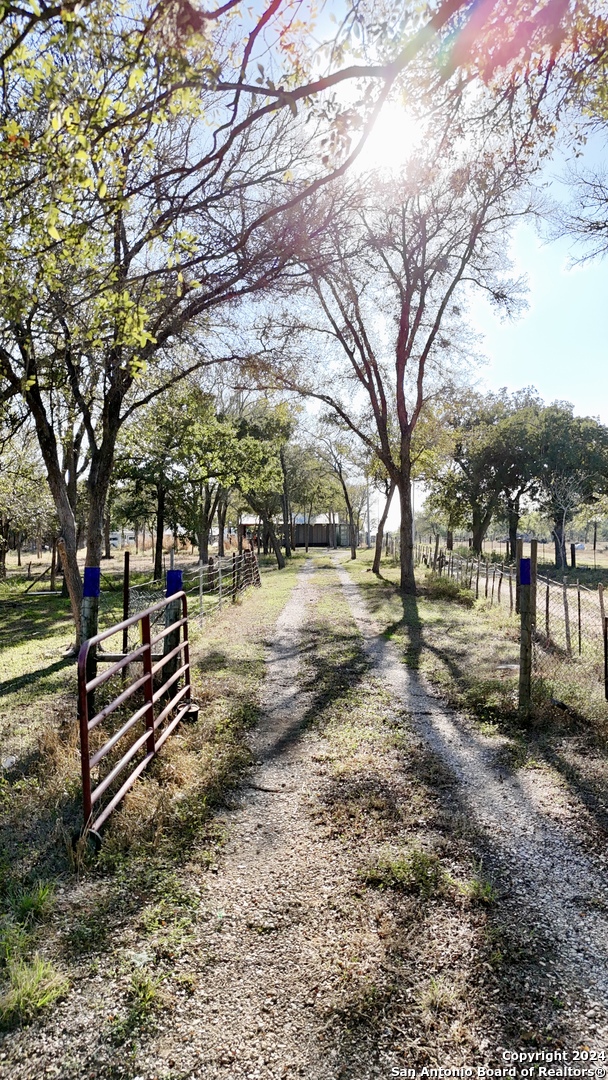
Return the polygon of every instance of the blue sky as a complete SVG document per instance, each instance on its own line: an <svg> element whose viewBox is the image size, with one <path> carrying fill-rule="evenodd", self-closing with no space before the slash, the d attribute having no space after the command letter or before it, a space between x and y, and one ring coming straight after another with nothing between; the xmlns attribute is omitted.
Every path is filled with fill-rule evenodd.
<svg viewBox="0 0 608 1080"><path fill-rule="evenodd" d="M483 334L482 350L489 362L479 369L480 387L495 390L505 385L510 391L533 384L547 403L556 399L572 401L577 414L599 417L603 423L608 423L608 259L570 268L571 241L542 242L531 223L519 227L513 239L511 251L516 274L525 273L529 282L528 310L514 322L501 322L484 299L476 300L471 309L474 327Z"/></svg>

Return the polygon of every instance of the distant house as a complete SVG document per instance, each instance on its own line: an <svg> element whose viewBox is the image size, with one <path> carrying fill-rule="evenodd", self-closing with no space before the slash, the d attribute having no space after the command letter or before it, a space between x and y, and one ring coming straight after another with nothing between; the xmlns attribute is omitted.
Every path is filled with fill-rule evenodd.
<svg viewBox="0 0 608 1080"><path fill-rule="evenodd" d="M311 518L308 544L312 547L334 547L334 534L336 547L346 547L350 546L348 522L330 522L328 515L318 515ZM300 514L293 516L291 530L291 542L294 547L305 547L307 540L307 519L305 515ZM239 527L242 536L253 537L260 526L257 518L249 514L241 514ZM282 534L282 521L275 520L275 527L280 538ZM356 543L358 543L358 530L356 530Z"/></svg>
<svg viewBox="0 0 608 1080"><path fill-rule="evenodd" d="M327 515L319 515L311 519L308 541L309 546L334 547L346 547L350 546L349 529L348 523L342 522L330 522ZM295 521L293 532L294 543L296 547L306 546L308 526L304 515L297 515ZM358 544L358 533L356 529L356 541Z"/></svg>

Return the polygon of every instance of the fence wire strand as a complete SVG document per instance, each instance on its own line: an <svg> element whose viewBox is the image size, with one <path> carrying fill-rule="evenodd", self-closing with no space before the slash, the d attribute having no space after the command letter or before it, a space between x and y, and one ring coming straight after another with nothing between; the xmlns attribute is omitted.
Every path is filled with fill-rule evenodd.
<svg viewBox="0 0 608 1080"><path fill-rule="evenodd" d="M581 584L554 580L542 570L537 574L535 619L533 635L532 672L532 699L538 705L548 701L588 720L608 720L608 703L605 698L603 621L604 607L602 588L595 590ZM516 597L517 591L516 570L514 564L500 563L482 558L465 558L457 553L425 544L416 544L414 550L414 564L424 565L432 572L450 577L491 607L497 605L514 619L518 619ZM395 559L399 556L397 543L394 553Z"/></svg>

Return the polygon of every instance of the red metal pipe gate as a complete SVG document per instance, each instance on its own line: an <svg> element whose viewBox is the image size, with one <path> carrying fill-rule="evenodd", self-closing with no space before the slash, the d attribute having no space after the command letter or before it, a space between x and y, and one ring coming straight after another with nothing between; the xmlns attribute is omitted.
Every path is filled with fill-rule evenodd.
<svg viewBox="0 0 608 1080"><path fill-rule="evenodd" d="M83 643L78 658L78 695L83 795L84 827L95 834L151 761L176 726L192 708L186 594L181 591L172 594L150 608L138 613ZM89 734L139 690L143 690L144 702L94 754L90 755ZM113 676L120 672L127 676L130 664L141 664L143 669L118 696L93 716L95 692ZM96 647L104 640L133 626L140 622L140 645L117 660L116 655L99 653ZM111 770L92 788L91 774L112 749L140 724L143 729ZM107 804L94 816L99 800L145 746L145 753ZM172 621L155 637L151 639L151 616L174 604L181 610L181 617L168 616ZM170 646L162 656L153 655L153 647L169 638ZM116 661L98 676L91 668L110 659ZM159 681L159 673L173 660L166 681ZM170 689L174 688L168 702L162 703ZM184 685L179 689L178 684L183 675ZM172 644L177 636L177 645Z"/></svg>

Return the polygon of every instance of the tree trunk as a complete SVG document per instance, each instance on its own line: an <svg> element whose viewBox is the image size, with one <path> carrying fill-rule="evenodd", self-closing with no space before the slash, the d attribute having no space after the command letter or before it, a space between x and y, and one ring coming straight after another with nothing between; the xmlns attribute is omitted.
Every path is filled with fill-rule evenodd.
<svg viewBox="0 0 608 1080"><path fill-rule="evenodd" d="M286 564L285 558L275 532L274 527L271 521L263 517L263 522L264 534L268 536L271 545L276 556L279 569L283 569Z"/></svg>
<svg viewBox="0 0 608 1080"><path fill-rule="evenodd" d="M19 568L22 564L21 561L21 552L23 535L20 530L17 535L17 541L16 545L17 549L17 564Z"/></svg>
<svg viewBox="0 0 608 1080"><path fill-rule="evenodd" d="M556 568L565 570L567 566L565 539L565 522L561 519L554 519L553 535L555 548L555 562Z"/></svg>
<svg viewBox="0 0 608 1080"><path fill-rule="evenodd" d="M384 531L385 526L395 488L395 481L392 479L388 492L385 505L380 519L378 523L375 547L375 551L372 570L376 576L380 576L380 569Z"/></svg>
<svg viewBox="0 0 608 1080"><path fill-rule="evenodd" d="M50 574L50 591L54 593L56 586L57 551L57 538L53 534L52 541L51 569Z"/></svg>
<svg viewBox="0 0 608 1080"><path fill-rule="evenodd" d="M217 505L218 527L218 557L224 557L224 538L227 509L227 496L219 497Z"/></svg>
<svg viewBox="0 0 608 1080"><path fill-rule="evenodd" d="M291 557L291 549L289 535L289 499L288 492L287 473L285 460L284 447L281 445L279 453L283 479L282 503L283 521L283 535L286 559Z"/></svg>
<svg viewBox="0 0 608 1080"><path fill-rule="evenodd" d="M416 595L416 585L414 572L413 549L413 521L411 499L411 485L409 464L404 461L405 469L402 465L402 471L397 484L399 495L401 516L400 529L400 588L402 592L411 595Z"/></svg>
<svg viewBox="0 0 608 1080"><path fill-rule="evenodd" d="M165 506L166 492L164 486L160 485L157 489L156 531L156 542L154 564L154 580L162 580L163 569L162 562Z"/></svg>
<svg viewBox="0 0 608 1080"><path fill-rule="evenodd" d="M509 506L508 513L509 535L509 554L512 559L516 559L517 543L517 534L519 522L519 513L510 507Z"/></svg>
<svg viewBox="0 0 608 1080"><path fill-rule="evenodd" d="M482 554L482 546L492 519L494 508L494 503L488 506L484 512L477 506L472 508L472 529L473 533L472 544L473 549L477 555Z"/></svg>
<svg viewBox="0 0 608 1080"><path fill-rule="evenodd" d="M6 526L3 520L0 524L0 579L6 578L6 555L8 547L8 538L9 524L7 521Z"/></svg>
<svg viewBox="0 0 608 1080"><path fill-rule="evenodd" d="M139 539L139 529L137 524L135 524L134 529L134 538L135 550L136 556L139 552L139 547L138 543Z"/></svg>
<svg viewBox="0 0 608 1080"><path fill-rule="evenodd" d="M446 548L449 552L453 550L453 530L449 527L446 534Z"/></svg>
<svg viewBox="0 0 608 1080"><path fill-rule="evenodd" d="M349 534L350 544L351 560L356 560L357 554L357 541L354 514L352 507L349 502L348 508L349 524Z"/></svg>
<svg viewBox="0 0 608 1080"><path fill-rule="evenodd" d="M208 563L209 559L209 539L213 518L215 514L218 503L219 495L219 486L214 490L207 484L203 484L201 491L201 504L199 516L198 541L199 553L199 563L202 565Z"/></svg>
<svg viewBox="0 0 608 1080"><path fill-rule="evenodd" d="M66 481L60 464L56 436L48 419L37 382L28 391L25 396L34 420L40 448L46 469L49 486L52 494L59 523L62 543L61 556L70 599L70 604L75 628L77 646L81 639L80 614L82 595L82 581L77 561L77 543L76 524L74 510L70 502Z"/></svg>

